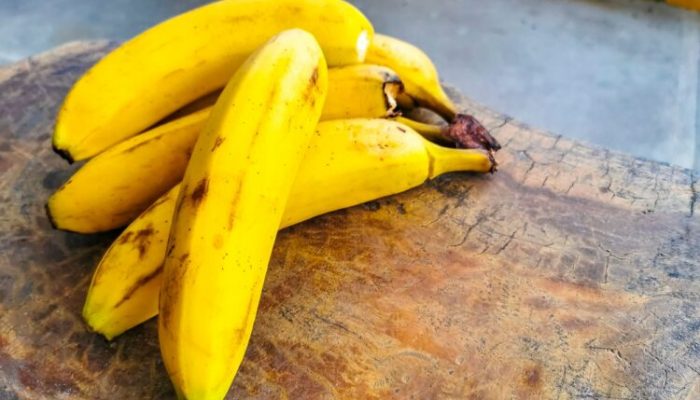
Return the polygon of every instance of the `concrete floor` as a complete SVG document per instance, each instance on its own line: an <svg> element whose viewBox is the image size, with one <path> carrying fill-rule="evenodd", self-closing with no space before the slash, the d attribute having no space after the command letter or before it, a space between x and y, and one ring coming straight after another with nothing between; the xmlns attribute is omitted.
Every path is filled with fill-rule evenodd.
<svg viewBox="0 0 700 400"><path fill-rule="evenodd" d="M377 30L407 39L422 47L436 62L444 79L458 87L471 98L534 126L592 143L644 157L700 170L700 82L700 15L646 0L438 0L429 2L413 0L351 0L372 19ZM200 0L114 0L107 2L84 0L0 0L0 63L13 61L70 40L96 38L126 39L158 21L208 1Z"/></svg>

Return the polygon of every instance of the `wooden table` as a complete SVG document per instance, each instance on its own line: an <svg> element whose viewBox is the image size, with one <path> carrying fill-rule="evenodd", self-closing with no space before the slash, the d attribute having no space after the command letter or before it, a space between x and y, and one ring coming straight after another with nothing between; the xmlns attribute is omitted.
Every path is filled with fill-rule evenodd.
<svg viewBox="0 0 700 400"><path fill-rule="evenodd" d="M275 247L257 320L246 357L230 393L230 398L349 399L531 399L700 399L700 209L698 177L690 171L589 146L537 130L457 96L462 107L479 117L505 147L498 155L500 170L495 175L451 174L409 192L314 219L281 232ZM159 356L155 323L150 322L110 342L88 331L79 314L93 267L115 234L84 236L52 230L44 214L45 199L73 170L50 151L53 118L65 93L77 77L111 47L106 42L71 44L0 70L0 399L31 398L124 399L173 398L173 393Z"/></svg>

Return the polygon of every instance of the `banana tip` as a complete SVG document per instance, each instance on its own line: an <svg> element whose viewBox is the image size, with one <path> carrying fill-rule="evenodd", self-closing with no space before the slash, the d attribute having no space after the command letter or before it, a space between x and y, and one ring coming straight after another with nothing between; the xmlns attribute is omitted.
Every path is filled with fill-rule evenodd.
<svg viewBox="0 0 700 400"><path fill-rule="evenodd" d="M491 167L489 171L492 174L498 171L498 167L499 165L497 161L495 159L493 152L489 151L489 159L491 163Z"/></svg>
<svg viewBox="0 0 700 400"><path fill-rule="evenodd" d="M47 218L53 229L59 229L59 228L55 220L52 215L51 210L48 203L46 203L44 207Z"/></svg>
<svg viewBox="0 0 700 400"><path fill-rule="evenodd" d="M68 162L70 164L74 163L75 159L71 156L70 152L64 149L57 147L55 143L52 146L53 151Z"/></svg>

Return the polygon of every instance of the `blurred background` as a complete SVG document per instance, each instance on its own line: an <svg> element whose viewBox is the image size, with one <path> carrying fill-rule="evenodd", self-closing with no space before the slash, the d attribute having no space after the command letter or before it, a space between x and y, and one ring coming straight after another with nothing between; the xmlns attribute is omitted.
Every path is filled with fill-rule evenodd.
<svg viewBox="0 0 700 400"><path fill-rule="evenodd" d="M672 7L653 0L453 0L351 0L373 21L376 29L412 42L425 50L435 61L443 79L476 101L538 128L654 160L700 169L700 14ZM0 0L0 65L11 63L69 41L100 38L123 40L168 17L208 2L203 0L113 0L105 2L92 0Z"/></svg>

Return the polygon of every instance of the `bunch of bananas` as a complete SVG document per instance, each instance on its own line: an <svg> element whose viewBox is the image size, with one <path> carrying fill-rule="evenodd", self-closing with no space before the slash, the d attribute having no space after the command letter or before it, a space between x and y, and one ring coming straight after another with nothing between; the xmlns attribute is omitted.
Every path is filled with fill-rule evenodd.
<svg viewBox="0 0 700 400"><path fill-rule="evenodd" d="M151 28L108 54L78 81L67 96L57 118L53 142L56 152L71 162L89 159L48 201L48 215L56 228L89 234L127 226L104 255L94 273L82 314L90 327L110 339L158 314L160 346L165 365L180 397L190 399L223 399L243 358L252 329L268 263L277 230L324 213L404 191L449 171L494 171L493 153L500 146L474 118L459 113L440 85L435 67L420 49L394 38L377 34L365 16L343 0L224 0L195 9ZM402 113L417 107L427 108L448 121L445 125L428 124L405 118Z"/></svg>

